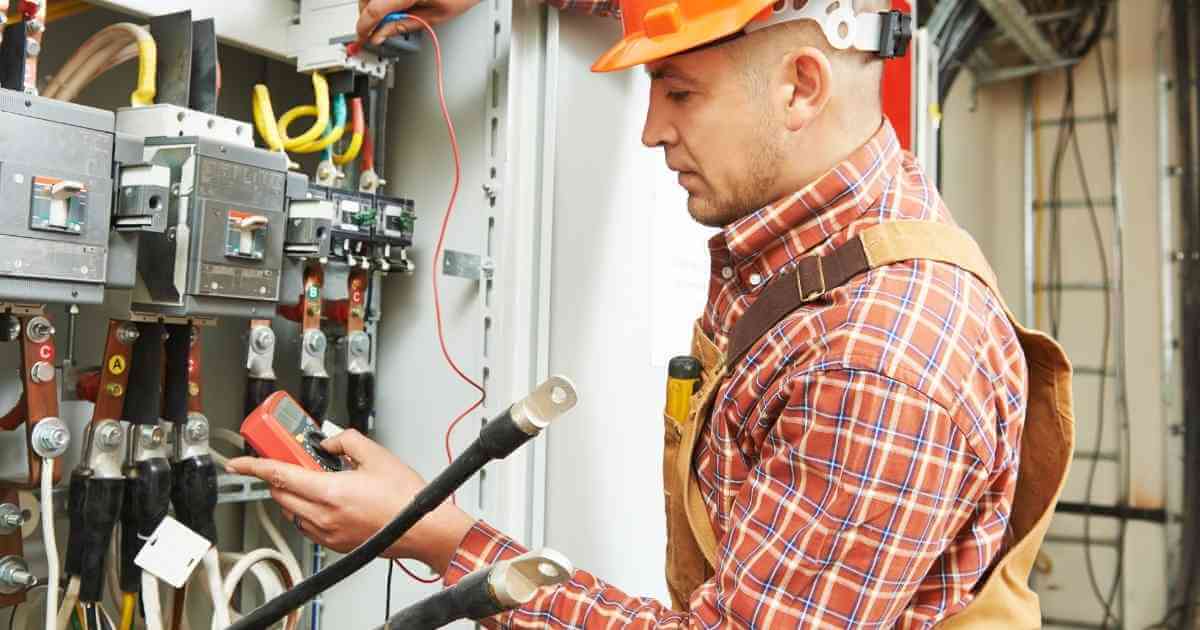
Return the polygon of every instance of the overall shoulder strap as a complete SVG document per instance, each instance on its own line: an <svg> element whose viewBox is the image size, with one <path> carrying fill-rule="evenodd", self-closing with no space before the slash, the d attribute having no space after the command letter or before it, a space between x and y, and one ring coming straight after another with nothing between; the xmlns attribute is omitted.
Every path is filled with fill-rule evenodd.
<svg viewBox="0 0 1200 630"><path fill-rule="evenodd" d="M876 268L909 260L922 259L951 264L975 275L998 297L995 276L974 239L962 229L949 224L930 221L895 221L880 224L867 229L826 255L800 258L794 271L779 276L763 289L763 293L739 320L731 335L727 364L735 363L782 319L805 304L821 297L829 291L845 284L855 277Z"/></svg>

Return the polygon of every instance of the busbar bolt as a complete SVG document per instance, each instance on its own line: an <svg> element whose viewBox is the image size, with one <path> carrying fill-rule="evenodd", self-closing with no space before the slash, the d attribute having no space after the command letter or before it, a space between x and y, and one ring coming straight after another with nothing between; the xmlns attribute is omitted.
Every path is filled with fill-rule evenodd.
<svg viewBox="0 0 1200 630"><path fill-rule="evenodd" d="M8 535L21 528L30 516L29 512L23 510L17 505L10 503L4 503L0 505L0 535Z"/></svg>
<svg viewBox="0 0 1200 630"><path fill-rule="evenodd" d="M370 350L370 338L366 333L359 331L349 335L347 340L348 346L348 352L351 357L363 357L367 356Z"/></svg>
<svg viewBox="0 0 1200 630"><path fill-rule="evenodd" d="M53 382L55 374L55 369L53 365L45 361L38 361L30 368L30 376L33 382L37 384L43 384Z"/></svg>
<svg viewBox="0 0 1200 630"><path fill-rule="evenodd" d="M123 436L121 428L118 424L111 422L107 422L98 428L96 438L96 443L102 450L109 451L114 450L120 447L123 440Z"/></svg>
<svg viewBox="0 0 1200 630"><path fill-rule="evenodd" d="M315 330L311 330L305 334L304 343L305 351L312 355L321 355L325 352L327 345L326 337L321 331Z"/></svg>
<svg viewBox="0 0 1200 630"><path fill-rule="evenodd" d="M209 428L208 423L205 419L193 415L187 422L185 428L184 435L188 442L195 443L199 443L208 439L209 435Z"/></svg>
<svg viewBox="0 0 1200 630"><path fill-rule="evenodd" d="M37 585L37 579L29 570L29 566L23 558L16 556L7 556L0 559L0 594L9 595L23 592Z"/></svg>
<svg viewBox="0 0 1200 630"><path fill-rule="evenodd" d="M140 337L140 333L136 326L130 323L124 323L119 326L116 335L118 341L124 345L132 345Z"/></svg>
<svg viewBox="0 0 1200 630"><path fill-rule="evenodd" d="M252 344L256 352L261 353L266 353L274 347L275 343L275 336L272 330L268 327L258 327L252 333Z"/></svg>
<svg viewBox="0 0 1200 630"><path fill-rule="evenodd" d="M26 333L30 341L37 343L42 343L48 340L51 336L55 334L55 329L48 319L42 316L38 316L31 319L27 326Z"/></svg>
<svg viewBox="0 0 1200 630"><path fill-rule="evenodd" d="M63 421L56 417L47 417L35 424L32 430L31 442L35 453L45 459L57 458L66 452L70 442L70 436L69 429Z"/></svg>

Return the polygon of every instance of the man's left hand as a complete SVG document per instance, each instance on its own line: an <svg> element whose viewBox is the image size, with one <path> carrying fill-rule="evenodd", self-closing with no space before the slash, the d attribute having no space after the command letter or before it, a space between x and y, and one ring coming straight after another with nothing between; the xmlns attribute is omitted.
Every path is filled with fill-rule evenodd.
<svg viewBox="0 0 1200 630"><path fill-rule="evenodd" d="M348 456L355 465L355 469L334 473L315 472L290 464L261 458L241 457L230 461L227 467L230 472L258 477L271 484L271 495L281 507L286 517L298 525L306 537L343 554L362 543L397 516L426 483L415 471L386 449L352 429L322 443L331 454ZM461 542L474 523L474 519L447 501L425 517L382 555L391 558L412 558L424 563L439 573L443 573Z"/></svg>

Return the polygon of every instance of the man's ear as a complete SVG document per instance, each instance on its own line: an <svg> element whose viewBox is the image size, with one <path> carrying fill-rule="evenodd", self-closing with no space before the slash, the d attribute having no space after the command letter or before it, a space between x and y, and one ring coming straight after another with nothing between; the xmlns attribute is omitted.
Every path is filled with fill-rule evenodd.
<svg viewBox="0 0 1200 630"><path fill-rule="evenodd" d="M804 47L786 55L783 61L783 79L780 89L779 104L784 108L784 122L789 130L796 131L806 128L823 110L831 98L833 88L831 63L827 55L816 47Z"/></svg>

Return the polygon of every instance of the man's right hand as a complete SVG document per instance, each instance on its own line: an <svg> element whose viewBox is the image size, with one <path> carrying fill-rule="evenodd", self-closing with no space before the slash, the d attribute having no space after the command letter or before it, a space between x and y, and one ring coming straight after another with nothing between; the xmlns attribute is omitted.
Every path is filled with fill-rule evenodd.
<svg viewBox="0 0 1200 630"><path fill-rule="evenodd" d="M377 45L389 37L402 33L412 32L421 28L415 20L404 20L384 25L376 31L376 27L385 15L395 12L402 11L419 17L433 25L452 19L476 5L481 0L359 0L360 14L356 29L360 41L368 41Z"/></svg>

